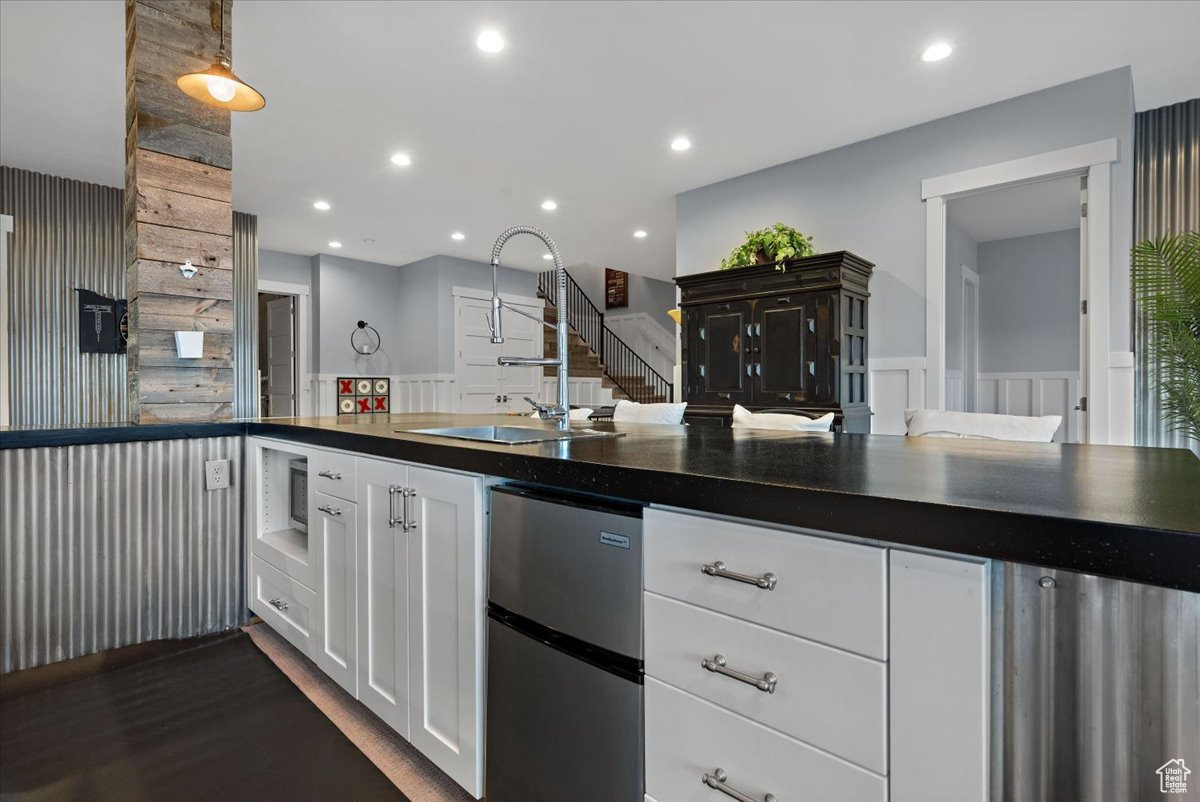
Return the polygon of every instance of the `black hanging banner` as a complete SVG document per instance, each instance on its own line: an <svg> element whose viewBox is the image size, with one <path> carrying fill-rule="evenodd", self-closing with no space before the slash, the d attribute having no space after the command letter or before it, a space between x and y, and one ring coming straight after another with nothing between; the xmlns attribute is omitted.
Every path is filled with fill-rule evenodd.
<svg viewBox="0 0 1200 802"><path fill-rule="evenodd" d="M127 301L108 298L88 290L77 289L79 306L79 330L80 352L85 353L125 353L127 338Z"/></svg>

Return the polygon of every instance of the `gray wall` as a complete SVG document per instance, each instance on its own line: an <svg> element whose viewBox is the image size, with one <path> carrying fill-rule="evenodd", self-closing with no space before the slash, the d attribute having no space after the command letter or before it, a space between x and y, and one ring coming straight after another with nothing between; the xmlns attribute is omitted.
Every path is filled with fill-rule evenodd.
<svg viewBox="0 0 1200 802"><path fill-rule="evenodd" d="M399 315L402 292L401 271L398 267L325 254L314 256L313 288L314 348L314 372L385 376L393 374L415 372L408 363L413 344L405 340L401 328L403 318ZM380 333L380 348L373 354L364 356L351 349L350 338L358 320L364 320Z"/></svg>
<svg viewBox="0 0 1200 802"><path fill-rule="evenodd" d="M1130 305L1128 286L1132 188L1131 154L1134 106L1129 67L1004 101L677 195L677 274L714 270L747 231L782 220L812 235L819 251L850 250L878 264L871 285L872 352L875 357L924 356L925 214L920 192L922 179L1108 138L1118 138L1120 161L1114 165L1112 199L1112 314L1110 340L1114 350L1129 349Z"/></svg>
<svg viewBox="0 0 1200 802"><path fill-rule="evenodd" d="M261 249L259 253L259 280L277 281L303 285L311 288L312 280L312 257L295 254Z"/></svg>
<svg viewBox="0 0 1200 802"><path fill-rule="evenodd" d="M264 251L260 256L261 278L310 284L312 293L314 358L314 372L380 375L447 373L454 372L454 286L491 291L491 265L441 254L399 267L324 254L310 258ZM501 293L534 297L538 286L536 273L502 267L498 275ZM382 343L377 353L363 357L350 348L349 336L360 318L378 329ZM308 263L307 282L303 270Z"/></svg>
<svg viewBox="0 0 1200 802"><path fill-rule="evenodd" d="M956 225L947 220L945 271L946 275L945 297L946 319L946 369L951 370L959 370L962 366L963 347L962 314L962 265L978 273L979 268L978 253L978 246L972 238Z"/></svg>
<svg viewBox="0 0 1200 802"><path fill-rule="evenodd" d="M980 286L980 372L1074 371L1079 369L1079 229L981 243L978 247Z"/></svg>

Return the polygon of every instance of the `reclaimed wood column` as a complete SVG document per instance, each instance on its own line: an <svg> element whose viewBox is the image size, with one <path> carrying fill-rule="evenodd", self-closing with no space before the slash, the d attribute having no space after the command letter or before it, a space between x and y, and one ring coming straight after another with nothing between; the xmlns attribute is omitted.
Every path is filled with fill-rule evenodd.
<svg viewBox="0 0 1200 802"><path fill-rule="evenodd" d="M175 80L184 73L205 69L214 59L220 45L220 1L225 3L225 49L230 53L232 0L126 0L126 173L125 212L126 293L129 301L128 404L133 423L175 420L220 420L232 417L233 387L233 258L231 194L232 152L229 111L201 103L180 91ZM175 331L204 331L203 358L178 359L175 344ZM178 268L189 260L198 271L189 279Z"/></svg>

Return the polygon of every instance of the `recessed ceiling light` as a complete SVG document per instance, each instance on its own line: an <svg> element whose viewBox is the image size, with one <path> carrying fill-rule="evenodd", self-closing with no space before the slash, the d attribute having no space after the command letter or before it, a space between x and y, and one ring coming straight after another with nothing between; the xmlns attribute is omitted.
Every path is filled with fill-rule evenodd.
<svg viewBox="0 0 1200 802"><path fill-rule="evenodd" d="M691 145L692 144L688 138L680 136L682 137L676 137L670 144L671 149L675 151L680 152L690 149Z"/></svg>
<svg viewBox="0 0 1200 802"><path fill-rule="evenodd" d="M328 243L329 247L337 249L342 247L342 243L338 241L331 241Z"/></svg>
<svg viewBox="0 0 1200 802"><path fill-rule="evenodd" d="M544 200L541 205L541 208L546 211L553 211L557 209L557 203L551 199Z"/></svg>
<svg viewBox="0 0 1200 802"><path fill-rule="evenodd" d="M936 62L944 59L951 55L953 51L953 46L946 42L938 42L931 45L924 50L921 57L924 62Z"/></svg>
<svg viewBox="0 0 1200 802"><path fill-rule="evenodd" d="M548 261L553 259L553 255L550 253L545 253L542 257L543 259Z"/></svg>
<svg viewBox="0 0 1200 802"><path fill-rule="evenodd" d="M636 238L641 239L647 237L647 231L639 229L634 232L633 235Z"/></svg>
<svg viewBox="0 0 1200 802"><path fill-rule="evenodd" d="M390 158L391 164L402 167L409 167L412 163L411 157L405 153L395 153Z"/></svg>
<svg viewBox="0 0 1200 802"><path fill-rule="evenodd" d="M313 208L322 211L327 211L331 209L331 205L327 202L323 200L318 200L313 203Z"/></svg>
<svg viewBox="0 0 1200 802"><path fill-rule="evenodd" d="M452 240L461 241L465 239L465 235L462 232L456 231L450 235Z"/></svg>
<svg viewBox="0 0 1200 802"><path fill-rule="evenodd" d="M497 53L503 50L505 45L504 41L500 33L494 30L485 30L479 34L476 40L477 47L484 52L489 53Z"/></svg>

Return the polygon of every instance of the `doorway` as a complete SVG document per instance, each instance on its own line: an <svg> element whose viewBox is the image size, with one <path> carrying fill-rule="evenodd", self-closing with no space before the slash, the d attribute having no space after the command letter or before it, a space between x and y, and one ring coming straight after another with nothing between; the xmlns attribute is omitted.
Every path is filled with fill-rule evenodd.
<svg viewBox="0 0 1200 802"><path fill-rule="evenodd" d="M309 337L309 289L306 285L264 280L258 282L257 314L257 379L258 415L264 417L284 417L313 415Z"/></svg>
<svg viewBox="0 0 1200 802"><path fill-rule="evenodd" d="M1058 415L1063 421L1053 439L1057 442L1081 442L1085 433L1080 388L1086 381L1085 337L1080 337L1085 261L1080 242L1086 240L1086 220L1080 198L1083 175L1077 174L969 194L946 202L946 314L945 405L949 410L1031 416Z"/></svg>
<svg viewBox="0 0 1200 802"><path fill-rule="evenodd" d="M1069 440L1092 443L1109 443L1112 436L1123 437L1123 397L1110 397L1110 386L1121 387L1110 378L1110 368L1119 368L1125 363L1109 352L1109 326L1112 271L1111 206L1112 163L1117 160L1117 139L1109 139L922 180L921 192L926 214L926 356L924 366L923 407L943 410L947 405L947 368L955 368L947 360L947 331L955 319L947 308L955 294L948 293L947 261L948 237L948 211L952 202L980 194L1066 178L1076 181L1074 203L1085 223L1078 228L1079 271L1077 308L1065 319L1077 328L1079 376L1075 390L1068 390L1070 403L1053 396L1051 407L1064 406L1064 428L1076 427ZM1021 390L1007 384L996 390L997 406L1015 414L1035 414L1013 410L1037 408L1036 389L1027 388L1022 402ZM981 306L988 291L988 276L980 274L979 290ZM977 382L976 407L983 405L985 388ZM981 348L986 337L981 310ZM1058 385L1049 394L1063 392ZM981 363L978 367L981 376L986 367ZM1025 311L1013 306L1013 313Z"/></svg>

